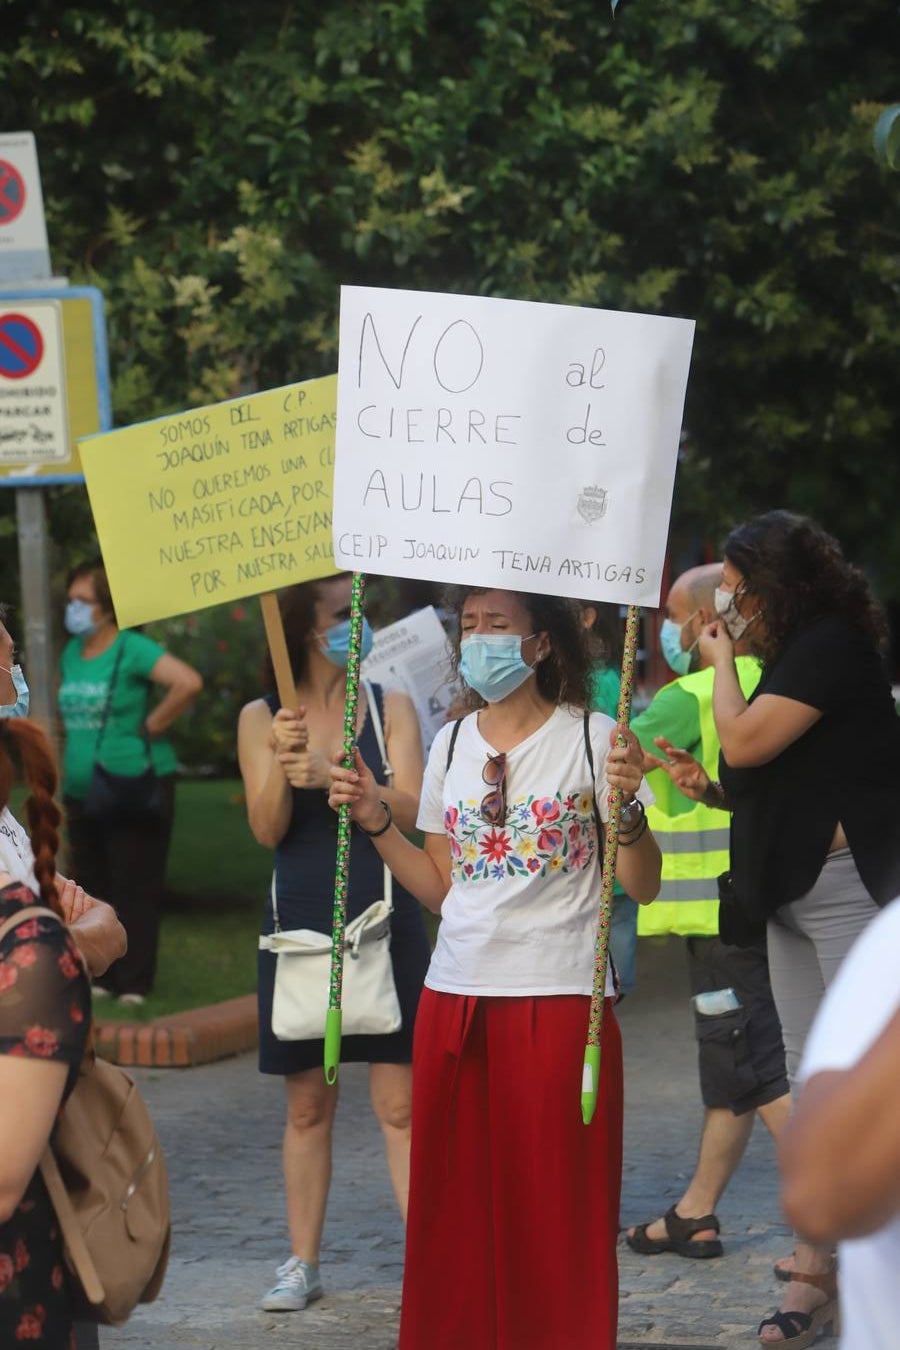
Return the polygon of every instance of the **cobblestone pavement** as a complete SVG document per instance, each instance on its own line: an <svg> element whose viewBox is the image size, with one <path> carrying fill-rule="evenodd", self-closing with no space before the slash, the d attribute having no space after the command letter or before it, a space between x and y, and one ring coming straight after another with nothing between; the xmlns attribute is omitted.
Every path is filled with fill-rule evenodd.
<svg viewBox="0 0 900 1350"><path fill-rule="evenodd" d="M138 1311L125 1328L101 1330L101 1350L272 1350L279 1346L319 1350L392 1350L396 1343L403 1235L390 1193L377 1127L368 1104L365 1067L344 1067L334 1149L334 1174L322 1264L327 1296L301 1314L277 1315L260 1313L255 1305L288 1252L280 1182L281 1082L258 1075L253 1054L196 1069L135 1071L158 1125L170 1166L175 1244L166 1284L160 1301ZM719 1208L726 1253L722 1260L689 1261L671 1255L640 1259L623 1246L621 1253L620 1347L624 1350L754 1350L758 1320L777 1306L777 1289L771 1270L773 1259L791 1250L790 1234L779 1213L773 1145L758 1122L743 1164ZM639 944L639 986L620 1007L626 1057L626 1133L622 1225L655 1217L678 1198L693 1166L700 1116L687 980L681 943L672 940ZM819 1339L816 1350L834 1350L835 1340Z"/></svg>

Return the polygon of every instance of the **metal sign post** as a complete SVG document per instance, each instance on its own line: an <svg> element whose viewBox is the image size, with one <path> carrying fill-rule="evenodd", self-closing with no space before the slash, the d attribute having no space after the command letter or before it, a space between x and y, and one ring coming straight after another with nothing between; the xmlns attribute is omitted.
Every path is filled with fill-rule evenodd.
<svg viewBox="0 0 900 1350"><path fill-rule="evenodd" d="M55 680L53 647L49 617L51 613L49 556L44 493L40 488L17 488L16 502L22 607L24 615L24 631L13 635L27 652L27 671L32 715L44 725L55 742Z"/></svg>

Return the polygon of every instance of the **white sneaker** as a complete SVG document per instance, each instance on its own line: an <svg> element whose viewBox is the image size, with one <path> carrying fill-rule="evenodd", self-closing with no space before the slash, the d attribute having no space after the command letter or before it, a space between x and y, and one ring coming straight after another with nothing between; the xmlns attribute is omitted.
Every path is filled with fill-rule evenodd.
<svg viewBox="0 0 900 1350"><path fill-rule="evenodd" d="M120 1006L142 1006L145 1002L145 996L139 993L133 992L127 992L122 994L118 997L117 1001Z"/></svg>
<svg viewBox="0 0 900 1350"><path fill-rule="evenodd" d="M318 1267L292 1256L292 1257L277 1269L278 1282L264 1295L259 1306L263 1311L301 1311L311 1302L321 1297L323 1291Z"/></svg>

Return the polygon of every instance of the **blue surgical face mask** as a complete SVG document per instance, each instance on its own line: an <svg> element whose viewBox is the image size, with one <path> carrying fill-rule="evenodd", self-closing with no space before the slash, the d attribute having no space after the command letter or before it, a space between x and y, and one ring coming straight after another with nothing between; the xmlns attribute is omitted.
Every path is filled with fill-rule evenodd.
<svg viewBox="0 0 900 1350"><path fill-rule="evenodd" d="M74 636L89 636L97 631L97 625L93 618L93 605L81 599L71 599L67 604L64 616L64 624L67 631Z"/></svg>
<svg viewBox="0 0 900 1350"><path fill-rule="evenodd" d="M667 664L678 677L689 673L696 640L688 649L683 649L681 637L684 627L696 616L696 611L681 625L666 617L661 626L659 636L660 647Z"/></svg>
<svg viewBox="0 0 900 1350"><path fill-rule="evenodd" d="M28 717L30 701L30 692L20 665L16 664L10 668L0 667L0 669L11 675L17 697L15 703L0 705L0 718Z"/></svg>
<svg viewBox="0 0 900 1350"><path fill-rule="evenodd" d="M460 653L459 672L465 683L489 703L499 702L523 684L535 671L522 657L522 642L528 639L517 634L473 634L462 639Z"/></svg>
<svg viewBox="0 0 900 1350"><path fill-rule="evenodd" d="M338 667L346 668L349 659L350 619L348 618L329 629L323 634L319 635L321 649L326 658ZM364 660L371 651L373 643L373 632L367 620L363 617L361 635L360 661Z"/></svg>

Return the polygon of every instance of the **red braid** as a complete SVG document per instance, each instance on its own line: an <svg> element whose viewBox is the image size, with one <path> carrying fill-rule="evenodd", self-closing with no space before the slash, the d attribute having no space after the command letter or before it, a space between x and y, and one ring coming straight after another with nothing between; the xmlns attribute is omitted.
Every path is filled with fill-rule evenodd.
<svg viewBox="0 0 900 1350"><path fill-rule="evenodd" d="M29 719L8 718L0 722L0 808L8 804L13 777L13 768L8 751L10 743L16 748L30 792L25 804L31 844L34 855L34 872L39 885L41 902L62 917L56 890L56 857L59 847L59 831L62 815L54 797L57 785L57 772L50 742L41 728Z"/></svg>

